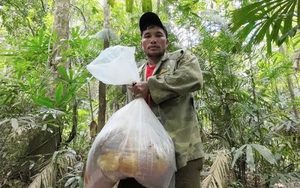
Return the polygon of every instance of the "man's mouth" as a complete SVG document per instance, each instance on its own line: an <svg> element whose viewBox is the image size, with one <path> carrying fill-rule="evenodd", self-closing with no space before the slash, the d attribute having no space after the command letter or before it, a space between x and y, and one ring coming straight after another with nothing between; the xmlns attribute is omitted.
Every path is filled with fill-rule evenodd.
<svg viewBox="0 0 300 188"><path fill-rule="evenodd" d="M156 46L149 46L148 50L149 48L150 50L153 49L158 49L160 47Z"/></svg>

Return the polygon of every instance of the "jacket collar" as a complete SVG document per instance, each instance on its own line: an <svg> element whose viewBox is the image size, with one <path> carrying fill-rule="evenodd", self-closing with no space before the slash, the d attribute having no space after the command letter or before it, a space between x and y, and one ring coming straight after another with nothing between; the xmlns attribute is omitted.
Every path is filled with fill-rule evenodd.
<svg viewBox="0 0 300 188"><path fill-rule="evenodd" d="M156 70L159 66L160 68L161 63L167 60L169 57L170 56L168 52L165 52L163 56L160 61L156 64L156 68L155 68ZM142 65L141 65L139 70L140 70L144 69L147 64L147 59L146 57L143 61L142 59Z"/></svg>

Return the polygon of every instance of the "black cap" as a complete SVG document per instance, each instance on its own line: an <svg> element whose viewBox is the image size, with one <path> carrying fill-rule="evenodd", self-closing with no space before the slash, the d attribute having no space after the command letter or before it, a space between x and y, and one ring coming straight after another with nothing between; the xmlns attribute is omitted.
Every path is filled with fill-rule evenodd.
<svg viewBox="0 0 300 188"><path fill-rule="evenodd" d="M162 23L160 19L155 13L151 12L147 12L145 13L140 17L139 24L140 29L141 33L147 29L147 27L153 25L158 26L163 29L165 33L167 38L168 38L168 34L166 29L164 25Z"/></svg>

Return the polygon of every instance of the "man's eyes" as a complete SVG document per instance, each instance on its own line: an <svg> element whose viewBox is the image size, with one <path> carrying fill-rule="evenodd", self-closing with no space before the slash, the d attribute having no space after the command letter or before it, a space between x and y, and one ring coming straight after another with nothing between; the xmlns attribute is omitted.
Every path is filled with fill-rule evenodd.
<svg viewBox="0 0 300 188"><path fill-rule="evenodd" d="M155 37L158 38L163 37L163 35L161 34L156 34ZM151 35L144 35L144 38L151 38Z"/></svg>

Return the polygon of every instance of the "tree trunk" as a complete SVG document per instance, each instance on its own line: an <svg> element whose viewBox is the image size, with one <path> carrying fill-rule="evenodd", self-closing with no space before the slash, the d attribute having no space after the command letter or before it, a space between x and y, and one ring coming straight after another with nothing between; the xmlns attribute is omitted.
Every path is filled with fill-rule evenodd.
<svg viewBox="0 0 300 188"><path fill-rule="evenodd" d="M64 42L69 39L69 16L70 4L70 0L56 0L55 3L55 8L54 19L53 30L55 31L58 41L53 45L53 49L52 60L51 58L52 65L51 69L54 71L53 74L53 80L54 80L58 77L56 72L58 64L59 65L63 65L68 73L70 67L70 63L68 58L64 60L64 59L61 58L61 51L65 51L69 48L68 43ZM58 134L59 138L59 143L58 141L59 145L61 140L61 135L63 129L63 125L59 125L59 127L54 129L54 133L58 133L59 132L60 134ZM55 89L57 88L52 88L50 92L54 95L55 95Z"/></svg>
<svg viewBox="0 0 300 188"><path fill-rule="evenodd" d="M105 124L106 120L106 86L103 82L99 81L99 103L98 110L98 124L96 130L97 133L101 131L101 130ZM106 0L103 2L104 14L104 29L109 29L110 27L110 8ZM108 48L110 44L109 41L108 35L104 35L108 38L104 37L104 44L103 49L104 49Z"/></svg>
<svg viewBox="0 0 300 188"><path fill-rule="evenodd" d="M63 41L68 40L69 36L69 12L70 0L56 0L55 3L55 9L53 29L56 34L58 41L53 46L53 52L50 61L50 68L53 72L52 80L55 80L57 77L56 72L58 64L63 64L67 71L69 68L69 63L67 59L64 63L60 57L60 49L67 50L68 46L65 42L64 44ZM53 133L42 133L45 134L42 138L32 138L33 142L30 143L28 148L29 154L38 154L51 153L55 152L61 141L61 136L62 128L61 126L57 127L48 127L52 129ZM56 87L49 87L49 95L54 95ZM45 145L50 145L53 147L47 147L41 146L42 142ZM42 134L36 134L36 137L41 137ZM51 82L49 85L53 85Z"/></svg>
<svg viewBox="0 0 300 188"><path fill-rule="evenodd" d="M61 54L60 50L61 48L63 52L64 51L68 49L68 44L63 42L69 39L69 14L70 0L56 0L55 3L55 7L54 20L53 29L56 34L58 40L53 46L53 51L52 55L51 64L50 65L53 70L56 70L58 65L61 64L65 66L66 70L68 70L70 66L69 60L68 59L62 64Z"/></svg>
<svg viewBox="0 0 300 188"><path fill-rule="evenodd" d="M53 46L53 53L49 60L49 64L50 68L53 72L52 77L52 81L57 78L57 72L56 74L57 67L60 63L62 65L68 70L70 65L68 60L63 61L61 57L61 51L67 50L68 46L64 41L69 39L69 14L70 0L55 0L55 9L53 29L57 36L58 40ZM58 121L49 116L50 117L44 121L54 122L54 124L58 124L58 127L48 124L48 128L47 130L51 129L51 131L47 131L40 129L35 130L32 135L33 135L30 139L26 154L26 158L36 161L38 161L34 159L40 159L40 155L44 155L45 159L51 158L54 152L60 147L61 141L61 136L63 128L62 124L57 123ZM56 87L53 83L49 83L49 95L55 95L55 91ZM54 179L55 178L56 174L53 174ZM51 181L49 186L52 186Z"/></svg>

